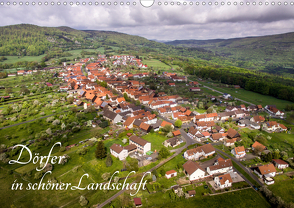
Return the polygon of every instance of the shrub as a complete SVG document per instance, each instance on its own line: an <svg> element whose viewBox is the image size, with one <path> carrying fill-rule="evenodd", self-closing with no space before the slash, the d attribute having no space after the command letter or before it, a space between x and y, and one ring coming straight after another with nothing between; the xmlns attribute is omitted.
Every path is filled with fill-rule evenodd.
<svg viewBox="0 0 294 208"><path fill-rule="evenodd" d="M58 119L55 120L51 123L54 125L59 125L60 124L60 120Z"/></svg>
<svg viewBox="0 0 294 208"><path fill-rule="evenodd" d="M88 201L85 196L81 196L79 202L82 207L87 205L88 203Z"/></svg>

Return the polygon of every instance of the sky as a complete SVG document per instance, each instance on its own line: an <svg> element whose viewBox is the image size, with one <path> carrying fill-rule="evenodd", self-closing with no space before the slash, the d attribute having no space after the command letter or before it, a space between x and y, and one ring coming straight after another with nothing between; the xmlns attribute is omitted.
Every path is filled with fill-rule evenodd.
<svg viewBox="0 0 294 208"><path fill-rule="evenodd" d="M10 1L6 0L0 0L0 26L3 26L24 23L50 27L65 26L83 30L94 30L115 31L144 37L153 40L173 40L194 39L201 40L222 38L226 39L239 37L260 36L285 33L290 32L294 32L294 2L285 0L281 1L281 5L278 4L279 0L268 0L268 6L265 0L244 0L246 1L238 0L227 1L219 0L166 1L156 0L152 6L147 8L141 5L140 1L136 0L98 0L94 1L86 0L22 0L14 0ZM40 1L43 5L37 5ZM81 5L84 1L87 5ZM11 5L6 5L8 1ZM14 1L17 5L12 5ZM29 1L29 5L24 4ZM59 1L61 5L56 5ZM95 6L95 2L100 3ZM47 1L48 5L43 4ZM54 5L50 4L54 1ZM69 5L72 1L73 5ZM79 5L75 4L79 1ZM92 5L88 4L92 1ZM224 5L220 5L223 1ZM237 5L233 5L236 1ZM261 1L262 5L258 5ZM36 4L32 5L34 1ZM246 5L247 2L251 4Z"/></svg>

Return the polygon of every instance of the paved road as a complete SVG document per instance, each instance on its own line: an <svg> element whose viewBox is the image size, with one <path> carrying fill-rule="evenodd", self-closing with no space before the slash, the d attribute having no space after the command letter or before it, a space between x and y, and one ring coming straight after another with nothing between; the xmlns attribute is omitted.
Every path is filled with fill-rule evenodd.
<svg viewBox="0 0 294 208"><path fill-rule="evenodd" d="M252 103L251 103L247 101L245 101L235 97L235 100L238 100L244 103L246 103L250 105L257 105ZM207 88L216 92L221 93L219 94L224 94L224 93L219 91L207 86L203 85L203 87Z"/></svg>
<svg viewBox="0 0 294 208"><path fill-rule="evenodd" d="M216 148L215 148L217 152L218 152L228 157L238 165L252 178L261 186L265 185L261 182L260 181L257 176L252 173L241 163L234 157L233 157L226 153ZM245 177L237 170L238 173L243 177L246 182L252 186L254 185Z"/></svg>
<svg viewBox="0 0 294 208"><path fill-rule="evenodd" d="M225 94L223 92L219 91L207 86L202 84L202 86L206 88L221 94ZM242 102L246 103L250 105L257 105L252 103L251 103L247 101L245 101L235 97L235 100L238 100ZM190 80L188 81L192 81L194 80Z"/></svg>
<svg viewBox="0 0 294 208"><path fill-rule="evenodd" d="M177 149L175 153L176 154L174 154L168 158L163 160L158 164L154 167L143 173L143 174L147 172L151 172L157 169L161 166L168 162L168 161L172 159L178 155L181 154L182 150L188 147L187 142L186 145L182 147ZM123 190L121 190L117 193L102 203L96 206L97 208L101 208L107 204L110 203L120 195L124 193L127 190L125 189Z"/></svg>

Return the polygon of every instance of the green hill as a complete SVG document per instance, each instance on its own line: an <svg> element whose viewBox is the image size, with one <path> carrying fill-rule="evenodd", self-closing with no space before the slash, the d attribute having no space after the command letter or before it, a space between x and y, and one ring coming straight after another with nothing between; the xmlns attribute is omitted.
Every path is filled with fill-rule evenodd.
<svg viewBox="0 0 294 208"><path fill-rule="evenodd" d="M250 69L259 70L272 73L281 75L294 74L294 59L293 55L294 47L294 33L285 33L287 34L272 35L268 36L254 37L240 38L230 39L200 40L177 40L169 42L166 42L166 44L177 46L195 48L200 48L211 51L215 54L230 60L233 60L236 66L245 68Z"/></svg>

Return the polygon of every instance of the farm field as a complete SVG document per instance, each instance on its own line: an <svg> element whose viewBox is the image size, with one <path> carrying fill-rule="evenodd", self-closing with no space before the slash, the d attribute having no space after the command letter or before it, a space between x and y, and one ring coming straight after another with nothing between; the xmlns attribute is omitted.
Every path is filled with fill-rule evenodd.
<svg viewBox="0 0 294 208"><path fill-rule="evenodd" d="M289 180L278 181L274 181L276 182L272 185L268 186L268 187L273 193L274 194L281 197L284 201L289 203L290 202L294 203L294 199L293 195L294 189L294 179L287 179Z"/></svg>
<svg viewBox="0 0 294 208"><path fill-rule="evenodd" d="M31 62L31 61L40 62L41 60L45 55L45 54L38 56L4 56L8 59L4 61L1 63L13 64L13 63L26 61Z"/></svg>
<svg viewBox="0 0 294 208"><path fill-rule="evenodd" d="M205 194L209 193L209 189L204 189L204 186L199 186L195 188L196 192L196 196L186 199L185 198L181 199L177 198L172 201L169 195L172 191L154 193L150 194L146 191L140 191L136 197L140 197L142 201L142 207L176 207L181 208L185 207L188 208L192 207L207 208L221 208L219 207L233 208L237 206L244 208L251 207L254 203L254 207L267 208L271 207L269 203L259 194L252 189L247 189L239 191L210 196L208 195L204 196L201 194ZM118 207L122 206L121 200L117 199L106 206L104 206L108 208L113 207ZM124 197L127 197L127 194L124 194Z"/></svg>
<svg viewBox="0 0 294 208"><path fill-rule="evenodd" d="M253 92L242 89L226 88L217 87L213 85L210 83L196 80L200 83L204 85L212 88L221 92L230 94L234 97L250 102L257 105L261 104L264 108L267 105L276 105L277 108L283 110L287 104L293 104L292 102L275 98L275 97L263 95L258 93Z"/></svg>

